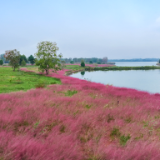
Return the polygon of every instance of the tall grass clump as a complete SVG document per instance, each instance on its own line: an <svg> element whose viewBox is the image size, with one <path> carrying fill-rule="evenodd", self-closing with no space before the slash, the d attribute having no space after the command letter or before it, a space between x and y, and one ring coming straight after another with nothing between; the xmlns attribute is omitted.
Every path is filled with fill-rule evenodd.
<svg viewBox="0 0 160 160"><path fill-rule="evenodd" d="M69 90L65 92L65 96L72 96L78 92L75 90Z"/></svg>

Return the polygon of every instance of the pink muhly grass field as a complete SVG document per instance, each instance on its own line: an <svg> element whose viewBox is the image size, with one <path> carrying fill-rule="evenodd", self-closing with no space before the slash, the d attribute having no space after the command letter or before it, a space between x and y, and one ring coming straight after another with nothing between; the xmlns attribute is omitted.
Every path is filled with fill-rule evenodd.
<svg viewBox="0 0 160 160"><path fill-rule="evenodd" d="M152 159L156 160L160 160L160 94L150 94L146 92L142 92L132 89L121 88L110 86L106 86L102 84L94 83L70 77L64 75L65 71L60 71L57 73L50 72L49 76L59 78L61 79L62 85L55 84L42 89L33 89L26 92L16 92L8 94L0 94L0 159L8 160L11 159L20 160L24 159L31 160L48 160L52 159L59 160L63 159L68 160L82 160L86 159L95 160L108 160L112 159L119 160L131 159L140 160L148 160Z"/></svg>

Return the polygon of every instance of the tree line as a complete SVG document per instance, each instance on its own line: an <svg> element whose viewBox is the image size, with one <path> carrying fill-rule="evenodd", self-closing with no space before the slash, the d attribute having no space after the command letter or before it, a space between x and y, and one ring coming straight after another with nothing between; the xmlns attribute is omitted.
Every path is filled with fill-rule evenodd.
<svg viewBox="0 0 160 160"><path fill-rule="evenodd" d="M38 51L34 55L30 55L28 58L24 55L21 55L19 51L15 49L13 50L7 50L4 54L0 56L0 65L4 64L3 63L3 61L8 63L9 61L9 65L12 66L14 72L20 65L25 67L26 63L30 62L30 64L34 64L38 66L39 70L46 73L47 74L49 74L49 70L52 69L53 73L54 72L61 69L65 66L65 63L81 63L81 67L85 67L85 63L93 63L104 64L108 62L108 58L106 57L102 58L94 58L96 57L90 58L62 58L62 54L58 54L56 53L59 49L57 46L57 44L49 41L43 41L39 43L38 43L37 47Z"/></svg>
<svg viewBox="0 0 160 160"><path fill-rule="evenodd" d="M35 59L33 55L31 55L27 58L25 55L21 55L19 52L18 58L19 56L18 61L17 63L22 66L24 66L28 63L33 64L31 65L35 64ZM2 65L4 63L9 63L9 59L8 61L5 57L6 52L7 53L11 51L12 50L9 50L5 52L5 54L1 54L0 57L0 65Z"/></svg>
<svg viewBox="0 0 160 160"><path fill-rule="evenodd" d="M0 60L1 63L2 62L1 66L3 63L3 61L9 62L9 64L13 69L13 71L21 65L21 66L25 66L28 61L32 64L34 64L34 63L38 66L39 70L43 72L45 71L46 74L49 74L49 71L51 68L54 73L56 71L62 69L62 63L60 59L62 58L62 54L58 54L56 53L59 49L57 46L57 44L49 41L43 41L39 43L38 43L37 47L38 51L34 55L30 55L27 59L25 55L21 55L19 51L15 49L13 50L9 50L5 51L5 54L0 56L0 58L2 57L4 58Z"/></svg>
<svg viewBox="0 0 160 160"><path fill-rule="evenodd" d="M99 58L94 57L92 58L62 58L61 60L65 62L66 63L71 63L72 64L77 63L81 63L82 60L86 63L90 64L88 63L93 64L91 63L105 64L108 62L108 58L107 57Z"/></svg>

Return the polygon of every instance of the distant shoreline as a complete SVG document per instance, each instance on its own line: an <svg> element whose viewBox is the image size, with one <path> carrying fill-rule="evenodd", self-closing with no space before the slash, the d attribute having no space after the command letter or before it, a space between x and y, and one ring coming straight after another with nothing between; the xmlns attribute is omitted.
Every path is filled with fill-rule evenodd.
<svg viewBox="0 0 160 160"><path fill-rule="evenodd" d="M143 59L139 58L134 58L136 59L109 59L108 62L158 62L159 58L147 58Z"/></svg>

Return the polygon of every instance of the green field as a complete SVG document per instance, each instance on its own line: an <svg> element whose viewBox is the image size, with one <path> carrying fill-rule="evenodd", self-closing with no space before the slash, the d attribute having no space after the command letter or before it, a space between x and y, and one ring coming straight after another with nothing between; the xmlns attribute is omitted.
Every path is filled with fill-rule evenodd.
<svg viewBox="0 0 160 160"><path fill-rule="evenodd" d="M35 73L19 71L18 70L14 71L13 71L11 67L0 67L0 93L5 93L17 91L23 90L24 91L28 90L32 88L45 87L46 85L53 84L61 84L61 81L59 79L43 76L45 75L40 75Z"/></svg>
<svg viewBox="0 0 160 160"><path fill-rule="evenodd" d="M65 69L69 69L76 70L84 69L85 68L78 65L67 65L66 64Z"/></svg>

